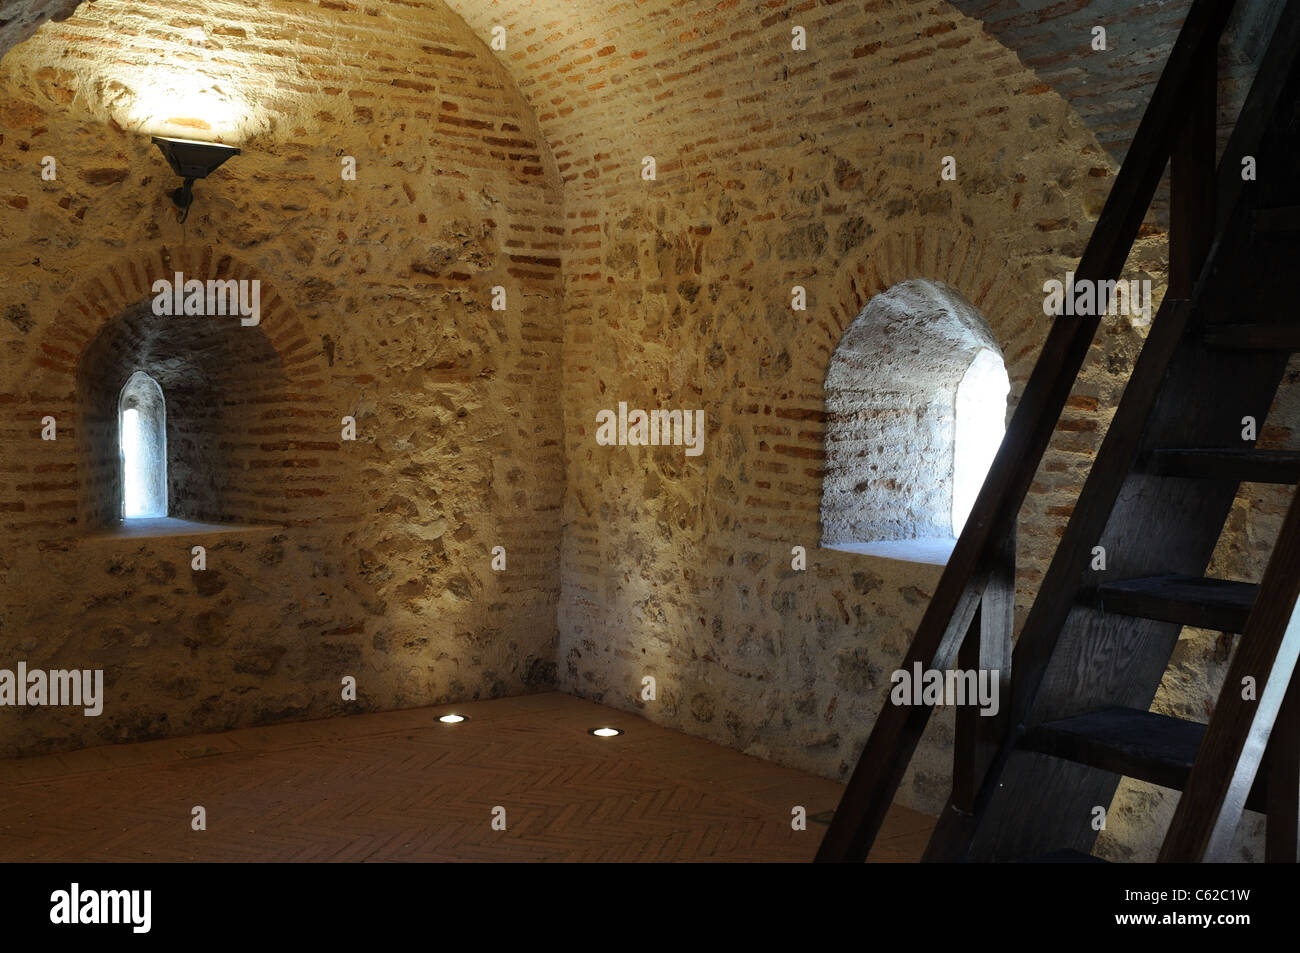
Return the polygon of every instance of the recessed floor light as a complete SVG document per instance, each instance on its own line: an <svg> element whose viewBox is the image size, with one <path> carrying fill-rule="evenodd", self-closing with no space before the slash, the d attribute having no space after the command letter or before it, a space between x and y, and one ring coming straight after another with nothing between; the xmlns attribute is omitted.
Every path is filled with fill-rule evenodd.
<svg viewBox="0 0 1300 953"><path fill-rule="evenodd" d="M623 734L622 730L608 727L602 727L589 730L589 734L599 737L613 737Z"/></svg>
<svg viewBox="0 0 1300 953"><path fill-rule="evenodd" d="M468 717L460 714L452 713L439 716L438 721L444 724L456 724L464 722L468 720Z"/></svg>

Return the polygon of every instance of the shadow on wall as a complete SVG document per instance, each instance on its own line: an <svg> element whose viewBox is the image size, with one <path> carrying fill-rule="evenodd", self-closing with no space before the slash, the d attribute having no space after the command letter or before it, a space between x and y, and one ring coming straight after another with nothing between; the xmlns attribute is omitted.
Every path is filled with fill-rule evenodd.
<svg viewBox="0 0 1300 953"><path fill-rule="evenodd" d="M844 333L829 363L825 385L827 424L825 436L826 466L821 502L822 546L931 563L946 561L1004 432L1009 383L997 340L982 315L958 290L938 280L908 279L873 297Z"/></svg>

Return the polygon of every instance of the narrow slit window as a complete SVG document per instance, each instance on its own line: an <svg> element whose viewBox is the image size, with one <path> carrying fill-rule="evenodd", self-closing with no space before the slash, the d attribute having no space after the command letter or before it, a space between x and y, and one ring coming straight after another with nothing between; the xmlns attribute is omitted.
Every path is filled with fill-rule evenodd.
<svg viewBox="0 0 1300 953"><path fill-rule="evenodd" d="M167 465L164 398L159 384L146 373L138 371L131 375L121 392L118 409L122 492L121 515L123 519L156 518L167 516Z"/></svg>

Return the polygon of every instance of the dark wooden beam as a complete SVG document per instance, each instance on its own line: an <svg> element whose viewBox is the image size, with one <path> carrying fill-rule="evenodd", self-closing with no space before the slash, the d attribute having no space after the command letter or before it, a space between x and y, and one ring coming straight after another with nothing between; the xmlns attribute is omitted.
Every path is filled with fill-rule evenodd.
<svg viewBox="0 0 1300 953"><path fill-rule="evenodd" d="M1014 666L1017 672L1013 723L1021 724L1034 699L1036 686L1047 666L1061 630L1075 602L1080 582L1093 560L1093 550L1103 534L1122 489L1140 454L1145 427L1159 396L1171 360L1184 339L1191 310L1190 302L1166 298L1156 317L1116 413L1111 422L1034 603L1015 652ZM1025 634L1037 633L1027 640Z"/></svg>
<svg viewBox="0 0 1300 953"><path fill-rule="evenodd" d="M1300 678L1293 672L1289 689L1270 737L1265 763L1267 774L1268 797L1265 848L1265 861L1272 863L1300 863Z"/></svg>
<svg viewBox="0 0 1300 953"><path fill-rule="evenodd" d="M1233 633L1242 632L1259 588L1254 584L1236 581L1172 574L1110 582L1101 585L1096 589L1095 602L1102 611Z"/></svg>
<svg viewBox="0 0 1300 953"><path fill-rule="evenodd" d="M1300 450L1216 449L1201 449L1162 449L1153 451L1143 465L1144 472L1160 475L1199 479L1223 480L1235 483L1248 482L1293 485L1300 481ZM1300 327L1296 328L1297 333L1300 338Z"/></svg>
<svg viewBox="0 0 1300 953"><path fill-rule="evenodd" d="M1245 181L1241 178L1242 160L1247 155L1256 155L1264 132L1274 130L1279 106L1286 97L1294 93L1293 74L1296 59L1300 52L1300 0L1286 0L1286 5L1274 28L1273 35L1221 157L1217 195L1218 212L1216 218L1222 223L1247 190L1256 190L1261 182ZM1275 178L1264 172L1262 178Z"/></svg>
<svg viewBox="0 0 1300 953"><path fill-rule="evenodd" d="M1014 533L1006 532L1003 537L995 568L986 584L980 608L958 655L958 666L964 671L988 672L996 684L998 711L990 716L971 704L958 708L955 717L952 802L960 809L972 811L976 795L986 772L1004 736L1008 721L1014 623L1015 577Z"/></svg>
<svg viewBox="0 0 1300 953"><path fill-rule="evenodd" d="M1215 348L1228 350L1291 351L1300 350L1300 325L1289 323L1285 324L1214 324L1205 326L1203 337L1207 345Z"/></svg>
<svg viewBox="0 0 1300 953"><path fill-rule="evenodd" d="M1079 851L1068 849L1062 849L1045 854L1024 862L1039 863L1107 863L1104 859Z"/></svg>
<svg viewBox="0 0 1300 953"><path fill-rule="evenodd" d="M1021 742L1022 747L1170 788L1181 789L1190 771L1206 725L1154 713L1122 708L1110 709L1046 723L1029 730Z"/></svg>
<svg viewBox="0 0 1300 953"><path fill-rule="evenodd" d="M1217 46L1206 46L1200 52L1200 57L1186 81L1184 108L1186 112L1185 121L1170 159L1170 261L1168 294L1180 298L1190 298L1208 252L1214 232L1216 210L1215 206L1217 97Z"/></svg>
<svg viewBox="0 0 1300 953"><path fill-rule="evenodd" d="M1300 232L1300 206L1286 206L1282 207L1260 209L1256 211L1255 220L1256 229L1262 232L1283 233Z"/></svg>
<svg viewBox="0 0 1300 953"><path fill-rule="evenodd" d="M1299 495L1292 502L1259 587L1259 595L1234 656L1183 795L1179 801L1160 854L1161 862L1191 862L1224 860L1289 685L1300 654L1300 502ZM1242 698L1247 679L1254 680L1252 697Z"/></svg>
<svg viewBox="0 0 1300 953"><path fill-rule="evenodd" d="M1112 708L1043 724L1029 730L1020 743L1023 748L1178 790L1184 789L1206 728L1205 724L1134 709ZM1257 784L1247 803L1252 810L1263 811L1268 807L1263 784Z"/></svg>

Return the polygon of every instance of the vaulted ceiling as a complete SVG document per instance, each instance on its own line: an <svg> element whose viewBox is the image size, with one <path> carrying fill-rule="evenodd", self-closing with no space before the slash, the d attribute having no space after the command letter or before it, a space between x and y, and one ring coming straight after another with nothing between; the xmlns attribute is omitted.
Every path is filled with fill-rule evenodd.
<svg viewBox="0 0 1300 953"><path fill-rule="evenodd" d="M902 35L934 4L897 0L797 3L743 0L447 0L486 45L497 27L504 27L506 49L496 52L532 104L557 157L569 157L570 178L590 173L607 145L641 129L670 129L680 111L712 108L701 83L693 96L681 77L720 69L743 51L759 54L747 74L752 85L775 82L782 65L759 46L759 37L800 24L809 31L809 59L841 52L831 38L849 33L853 57ZM1074 0L1050 5L1034 0L952 0L953 10L971 17L1069 101L1116 160L1122 158L1190 4L1188 0ZM1280 1L1239 2L1221 56L1224 127L1230 122ZM47 19L65 19L81 4L76 0L22 0L6 3L0 15L0 55L32 34ZM386 0L314 0L322 31L328 31L332 12L382 9ZM1107 51L1092 50L1093 28L1106 28ZM401 7L441 6L441 0L422 0ZM733 83L723 94L743 97L745 90ZM885 57L870 66L890 66Z"/></svg>
<svg viewBox="0 0 1300 953"><path fill-rule="evenodd" d="M952 0L954 6L969 16L984 21L984 28L1068 100L1108 151L1118 160L1124 156L1191 3L1186 0L1079 0L1048 4L1035 0ZM1245 0L1237 3L1220 50L1220 127L1225 130L1232 122L1282 3L1277 0ZM1099 53L1092 48L1093 30L1099 25L1105 27L1107 50Z"/></svg>

